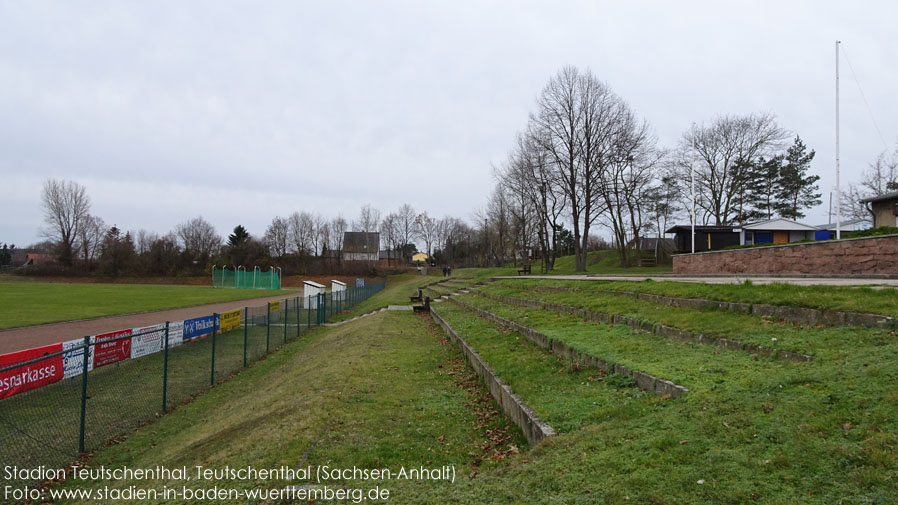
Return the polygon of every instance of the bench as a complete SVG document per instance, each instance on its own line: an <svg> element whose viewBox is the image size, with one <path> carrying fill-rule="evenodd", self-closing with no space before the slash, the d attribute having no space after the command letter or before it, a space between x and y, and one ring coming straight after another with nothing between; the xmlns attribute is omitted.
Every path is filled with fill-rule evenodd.
<svg viewBox="0 0 898 505"><path fill-rule="evenodd" d="M532 265L528 264L526 265L522 265L522 269L518 269L518 274L521 275L526 273L527 274L531 274L531 266Z"/></svg>

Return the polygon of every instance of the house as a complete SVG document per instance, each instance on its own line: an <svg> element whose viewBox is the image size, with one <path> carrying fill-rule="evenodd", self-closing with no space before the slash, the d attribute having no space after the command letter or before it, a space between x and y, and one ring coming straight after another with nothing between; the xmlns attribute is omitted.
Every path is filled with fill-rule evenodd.
<svg viewBox="0 0 898 505"><path fill-rule="evenodd" d="M57 260L57 256L52 254L27 253L25 265L44 265L50 263L55 263Z"/></svg>
<svg viewBox="0 0 898 505"><path fill-rule="evenodd" d="M864 199L860 203L870 204L869 208L873 216L873 226L877 228L880 227L894 227L898 226L898 191Z"/></svg>
<svg viewBox="0 0 898 505"><path fill-rule="evenodd" d="M405 264L401 251L391 250L381 250L379 252L378 267L387 268L396 268L403 267Z"/></svg>
<svg viewBox="0 0 898 505"><path fill-rule="evenodd" d="M415 262L425 262L428 260L429 256L425 253L420 252L415 254L412 257L412 261Z"/></svg>
<svg viewBox="0 0 898 505"><path fill-rule="evenodd" d="M695 252L718 250L740 244L740 235L735 227L723 225L695 225ZM692 253L692 244L691 237L692 225L675 225L664 232L668 234L675 233L674 244L674 251L680 253Z"/></svg>
<svg viewBox="0 0 898 505"><path fill-rule="evenodd" d="M379 258L379 232L345 232L343 239L343 257L344 261L377 261Z"/></svg>
<svg viewBox="0 0 898 505"><path fill-rule="evenodd" d="M805 240L816 240L817 228L812 226L781 218L743 225L740 232L740 245L771 244L785 244Z"/></svg>
<svg viewBox="0 0 898 505"><path fill-rule="evenodd" d="M842 221L839 227L842 232L865 230L873 227L873 223L871 219L852 219L854 220ZM815 235L815 240L828 240L835 237L837 225L835 222L826 224L815 226L818 230Z"/></svg>

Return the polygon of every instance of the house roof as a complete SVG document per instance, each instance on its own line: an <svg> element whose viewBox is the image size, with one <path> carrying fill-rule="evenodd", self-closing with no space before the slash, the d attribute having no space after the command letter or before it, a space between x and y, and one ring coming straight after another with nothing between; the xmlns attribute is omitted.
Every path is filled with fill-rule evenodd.
<svg viewBox="0 0 898 505"><path fill-rule="evenodd" d="M747 230L778 231L815 231L818 229L812 226L781 218L743 225L742 228Z"/></svg>
<svg viewBox="0 0 898 505"><path fill-rule="evenodd" d="M733 232L736 227L724 225L696 225L694 230L705 232ZM675 225L664 232L667 233L676 233L682 231L691 231L692 226L689 224L684 225Z"/></svg>
<svg viewBox="0 0 898 505"><path fill-rule="evenodd" d="M872 197L866 198L859 201L862 203L870 203L882 201L887 200L898 199L898 190L893 192L887 193L880 195Z"/></svg>
<svg viewBox="0 0 898 505"><path fill-rule="evenodd" d="M872 227L873 223L870 219L852 219L854 220L842 221L839 226L844 229L864 229ZM837 225L834 223L825 224L814 226L820 230L835 230Z"/></svg>
<svg viewBox="0 0 898 505"><path fill-rule="evenodd" d="M378 253L379 249L379 232L345 232L343 242L343 251L351 253Z"/></svg>
<svg viewBox="0 0 898 505"><path fill-rule="evenodd" d="M401 251L391 250L380 250L379 253L379 259L383 260L396 259L402 259Z"/></svg>

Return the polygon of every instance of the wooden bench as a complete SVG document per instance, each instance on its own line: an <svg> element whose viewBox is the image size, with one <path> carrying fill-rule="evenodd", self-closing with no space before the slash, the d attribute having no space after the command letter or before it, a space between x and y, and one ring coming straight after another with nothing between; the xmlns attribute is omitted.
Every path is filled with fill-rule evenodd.
<svg viewBox="0 0 898 505"><path fill-rule="evenodd" d="M531 266L532 265L528 264L526 265L522 265L522 269L518 269L518 274L521 275L526 273L527 275L531 274Z"/></svg>

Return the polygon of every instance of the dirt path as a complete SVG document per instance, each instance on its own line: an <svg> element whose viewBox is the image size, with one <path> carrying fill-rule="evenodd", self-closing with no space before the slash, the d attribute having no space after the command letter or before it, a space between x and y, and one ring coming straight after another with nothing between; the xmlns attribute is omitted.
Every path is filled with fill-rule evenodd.
<svg viewBox="0 0 898 505"><path fill-rule="evenodd" d="M46 345L90 335L171 321L176 321L246 307L260 306L271 300L282 300L286 297L279 296L218 303L182 308L112 316L23 327L0 331L0 354Z"/></svg>

